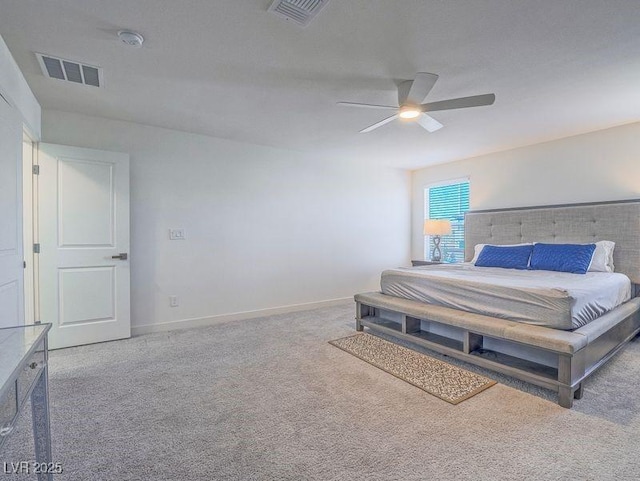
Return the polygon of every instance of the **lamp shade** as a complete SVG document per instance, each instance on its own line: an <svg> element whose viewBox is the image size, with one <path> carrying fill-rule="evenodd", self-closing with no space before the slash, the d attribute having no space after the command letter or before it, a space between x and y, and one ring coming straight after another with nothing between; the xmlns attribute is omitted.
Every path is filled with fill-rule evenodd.
<svg viewBox="0 0 640 481"><path fill-rule="evenodd" d="M450 221L445 219L429 219L424 221L424 235L446 235L451 234L452 230Z"/></svg>

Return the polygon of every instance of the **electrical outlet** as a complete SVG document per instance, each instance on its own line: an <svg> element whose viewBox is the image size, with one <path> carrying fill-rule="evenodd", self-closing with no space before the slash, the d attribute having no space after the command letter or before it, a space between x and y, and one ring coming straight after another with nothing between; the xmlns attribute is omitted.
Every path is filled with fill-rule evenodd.
<svg viewBox="0 0 640 481"><path fill-rule="evenodd" d="M186 238L185 230L182 228L178 228L180 229L170 229L169 233L170 235L170 240L185 240Z"/></svg>
<svg viewBox="0 0 640 481"><path fill-rule="evenodd" d="M179 301L178 296L172 295L173 296L169 296L169 301L170 307L178 307L179 305Z"/></svg>

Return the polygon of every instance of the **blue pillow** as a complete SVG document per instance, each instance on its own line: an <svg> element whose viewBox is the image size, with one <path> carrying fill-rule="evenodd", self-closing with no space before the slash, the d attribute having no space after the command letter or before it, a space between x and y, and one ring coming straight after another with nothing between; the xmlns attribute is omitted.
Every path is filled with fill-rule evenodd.
<svg viewBox="0 0 640 481"><path fill-rule="evenodd" d="M481 251L474 266L485 267L496 267L516 269L528 269L529 261L533 247L532 245L512 246L498 246L486 245Z"/></svg>
<svg viewBox="0 0 640 481"><path fill-rule="evenodd" d="M596 247L595 244L550 244L536 243L533 248L530 265L531 269L565 272L580 274L585 274L589 267Z"/></svg>

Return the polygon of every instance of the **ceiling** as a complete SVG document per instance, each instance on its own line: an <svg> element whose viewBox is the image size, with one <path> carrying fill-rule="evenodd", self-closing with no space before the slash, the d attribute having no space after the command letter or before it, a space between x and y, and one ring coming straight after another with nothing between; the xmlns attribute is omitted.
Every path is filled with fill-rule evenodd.
<svg viewBox="0 0 640 481"><path fill-rule="evenodd" d="M636 0L331 0L307 28L300 28L267 12L271 0L109 0L0 0L0 31L42 107L159 126L240 141L343 158L357 158L404 168L416 168L633 122L640 120L640 9ZM357 131L389 115L384 111L338 107L336 101L396 103L396 80L412 78L417 71L435 72L441 77L428 97L429 101L494 92L497 98L494 106L432 113L446 127L431 134L416 125L394 122L364 135ZM104 70L105 88L76 85L43 77L33 51L101 66ZM116 31L126 28L141 32L146 39L142 49L129 48L118 40Z"/></svg>

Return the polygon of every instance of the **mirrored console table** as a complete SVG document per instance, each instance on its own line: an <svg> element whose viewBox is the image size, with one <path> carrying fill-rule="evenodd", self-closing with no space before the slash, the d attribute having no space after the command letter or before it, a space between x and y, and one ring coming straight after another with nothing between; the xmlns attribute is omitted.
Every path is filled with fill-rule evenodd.
<svg viewBox="0 0 640 481"><path fill-rule="evenodd" d="M24 473L25 470L37 474L39 481L52 480L51 444L49 420L48 385L48 359L47 334L51 326L50 323L24 326L0 328L0 454L6 440L15 427L21 411L29 398L31 399L36 461L21 460L17 463L7 463L14 471Z"/></svg>

